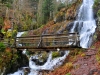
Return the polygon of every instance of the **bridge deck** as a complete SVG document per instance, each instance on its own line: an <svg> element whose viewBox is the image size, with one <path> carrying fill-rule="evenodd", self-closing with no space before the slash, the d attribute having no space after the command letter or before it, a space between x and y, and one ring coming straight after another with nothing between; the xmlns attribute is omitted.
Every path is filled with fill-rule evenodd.
<svg viewBox="0 0 100 75"><path fill-rule="evenodd" d="M24 49L39 50L58 50L56 49L60 50L58 49L62 50L65 50L73 48L80 48L80 47L79 43L80 45L79 36L77 33L70 33L68 34L64 34L50 35L35 36L20 37L16 37L15 42L15 48L22 50Z"/></svg>

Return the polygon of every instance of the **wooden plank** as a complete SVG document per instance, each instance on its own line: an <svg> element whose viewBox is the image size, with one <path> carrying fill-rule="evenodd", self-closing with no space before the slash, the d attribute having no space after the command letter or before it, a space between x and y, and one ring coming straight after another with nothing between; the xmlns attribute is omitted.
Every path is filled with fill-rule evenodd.
<svg viewBox="0 0 100 75"><path fill-rule="evenodd" d="M57 48L53 48L55 49L30 49L27 51L58 51L57 49ZM66 51L74 50L76 48L81 49L81 47L75 47L71 48L69 47L67 48L60 48L62 49L58 48L60 49L59 51ZM24 50L22 49L16 49L19 50Z"/></svg>
<svg viewBox="0 0 100 75"><path fill-rule="evenodd" d="M27 38L23 37L25 38L19 38L21 39L15 38L18 40L40 40L40 38Z"/></svg>
<svg viewBox="0 0 100 75"><path fill-rule="evenodd" d="M53 41L58 40L75 40L75 38L71 37L73 38L69 37L71 38L61 37L56 37L54 38L50 37L45 37L47 38L42 38L43 42L45 40L49 41L47 40L55 40ZM27 41L25 40L30 41L36 41L41 39L39 39L27 38L22 39L24 38L20 39L19 40L20 41L25 41L23 40ZM18 41L18 40L17 40L17 41Z"/></svg>
<svg viewBox="0 0 100 75"><path fill-rule="evenodd" d="M65 47L59 46L60 47L56 46L58 47L15 47L18 49L30 49L41 50L41 49L45 50L58 49L58 48L62 50L67 50L69 48L80 48L82 47L74 46L63 46Z"/></svg>
<svg viewBox="0 0 100 75"><path fill-rule="evenodd" d="M53 42L51 43L58 42L76 42L76 40L44 40L41 42ZM38 40L33 40L35 41L31 40L33 41L29 40L25 40L27 41L17 41L17 43L35 43L40 41ZM78 39L78 41L79 41L79 40Z"/></svg>
<svg viewBox="0 0 100 75"><path fill-rule="evenodd" d="M59 37L57 36L62 37L72 37L77 35L68 36L70 35L45 35L43 36L32 36L20 37L15 37L18 39L24 38L22 39L27 38L34 38L32 39L36 38L40 38L41 37L43 38L46 37L44 38L48 37L52 37L50 38L55 37ZM77 36L79 36L78 34Z"/></svg>
<svg viewBox="0 0 100 75"><path fill-rule="evenodd" d="M78 38L78 36L51 36L45 37L46 36L42 37L42 39L53 39L66 38L71 38L69 39L74 38L75 40L75 37ZM18 37L15 39L22 40L39 40L40 38L40 37L35 38L37 37Z"/></svg>

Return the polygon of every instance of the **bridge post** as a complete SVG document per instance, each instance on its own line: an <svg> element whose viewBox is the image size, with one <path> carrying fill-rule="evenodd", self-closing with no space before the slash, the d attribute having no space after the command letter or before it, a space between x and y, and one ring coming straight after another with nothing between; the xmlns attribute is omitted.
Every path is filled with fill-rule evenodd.
<svg viewBox="0 0 100 75"><path fill-rule="evenodd" d="M79 33L75 32L75 42L77 46L78 38L78 34Z"/></svg>
<svg viewBox="0 0 100 75"><path fill-rule="evenodd" d="M42 47L43 45L42 44L43 38L42 40L43 35L40 36L40 41L38 45L38 47Z"/></svg>
<svg viewBox="0 0 100 75"><path fill-rule="evenodd" d="M77 33L76 37L77 43L76 41L76 45L80 47L80 43L79 34Z"/></svg>

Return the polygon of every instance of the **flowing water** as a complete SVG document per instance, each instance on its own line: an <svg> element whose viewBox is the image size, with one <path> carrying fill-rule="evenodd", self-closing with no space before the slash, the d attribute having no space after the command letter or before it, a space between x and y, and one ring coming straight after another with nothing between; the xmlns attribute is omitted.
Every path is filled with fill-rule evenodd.
<svg viewBox="0 0 100 75"><path fill-rule="evenodd" d="M23 32L18 32L17 35L17 37L19 37L23 34L25 33Z"/></svg>
<svg viewBox="0 0 100 75"><path fill-rule="evenodd" d="M38 71L45 70L53 70L59 66L62 65L62 64L64 61L66 57L69 53L69 51L65 51L65 52L64 56L53 59L52 58L52 52L49 53L49 56L46 63L44 65L40 66L35 64L36 63L32 61L32 57L33 59L34 57L33 55L30 59L29 66L31 69L32 71L28 74L31 75L40 75Z"/></svg>
<svg viewBox="0 0 100 75"><path fill-rule="evenodd" d="M73 27L71 28L70 32L78 32L80 36L80 45L84 48L90 47L92 41L92 37L95 31L96 25L95 21L93 17L93 12L92 8L94 1L95 0L83 0L83 2L79 10L77 19L74 23ZM65 51L65 54L61 57L57 57L59 58L52 59L52 52L50 52L46 63L44 65L40 66L41 65L36 65L36 63L31 60L37 57L35 56L31 56L29 60L29 67L31 70L29 74L27 75L41 75L43 74L38 72L41 70L52 70L57 67L61 65L66 57L69 53L69 51ZM24 75L23 70L19 70L13 74L8 74L11 75ZM20 35L24 33L20 33L17 35L22 36Z"/></svg>
<svg viewBox="0 0 100 75"><path fill-rule="evenodd" d="M80 36L80 46L84 48L87 48L91 46L93 34L94 34L96 26L95 20L93 16L93 11L92 7L94 2L94 0L83 0L83 2L79 10L78 16L76 21L75 21L73 26L71 30L71 32L78 32Z"/></svg>

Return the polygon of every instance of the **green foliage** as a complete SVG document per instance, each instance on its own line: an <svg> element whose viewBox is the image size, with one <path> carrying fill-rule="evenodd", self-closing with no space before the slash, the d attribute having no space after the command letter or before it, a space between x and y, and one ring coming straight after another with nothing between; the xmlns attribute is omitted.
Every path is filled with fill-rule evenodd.
<svg viewBox="0 0 100 75"><path fill-rule="evenodd" d="M69 73L65 74L68 75L72 75Z"/></svg>
<svg viewBox="0 0 100 75"><path fill-rule="evenodd" d="M60 5L59 3L58 10L59 12L60 10L61 9L65 7L65 6L64 2L63 4L62 2Z"/></svg>
<svg viewBox="0 0 100 75"><path fill-rule="evenodd" d="M11 8L11 4L9 3L8 3L5 5L9 8Z"/></svg>
<svg viewBox="0 0 100 75"><path fill-rule="evenodd" d="M4 25L3 24L3 19L4 18L0 17L0 24Z"/></svg>
<svg viewBox="0 0 100 75"><path fill-rule="evenodd" d="M22 37L27 36L28 32L24 32L24 34L22 34Z"/></svg>
<svg viewBox="0 0 100 75"><path fill-rule="evenodd" d="M98 10L97 14L100 18L100 10Z"/></svg>
<svg viewBox="0 0 100 75"><path fill-rule="evenodd" d="M44 0L42 8L43 15L44 19L43 17L43 22L45 23L49 20L50 16L50 14L52 14L54 9L53 2L53 0Z"/></svg>
<svg viewBox="0 0 100 75"><path fill-rule="evenodd" d="M0 52L3 52L5 50L6 46L1 42L0 43Z"/></svg>
<svg viewBox="0 0 100 75"><path fill-rule="evenodd" d="M12 7L11 4L12 6L13 0L1 0L1 1L4 5L5 3L7 7L10 8Z"/></svg>
<svg viewBox="0 0 100 75"><path fill-rule="evenodd" d="M52 57L53 59L60 56L60 53L56 51L52 53Z"/></svg>
<svg viewBox="0 0 100 75"><path fill-rule="evenodd" d="M17 30L13 30L12 33L12 38L15 38L17 34Z"/></svg>
<svg viewBox="0 0 100 75"><path fill-rule="evenodd" d="M7 31L6 36L8 38L12 37L12 31Z"/></svg>
<svg viewBox="0 0 100 75"><path fill-rule="evenodd" d="M2 3L12 3L14 1L12 0L1 0Z"/></svg>
<svg viewBox="0 0 100 75"><path fill-rule="evenodd" d="M21 31L25 31L29 30L33 28L33 24L31 23L33 23L32 18L28 13L24 13L21 18L20 21L19 25L17 30Z"/></svg>
<svg viewBox="0 0 100 75"><path fill-rule="evenodd" d="M93 8L94 6L96 8L99 4L100 0L95 0Z"/></svg>

